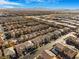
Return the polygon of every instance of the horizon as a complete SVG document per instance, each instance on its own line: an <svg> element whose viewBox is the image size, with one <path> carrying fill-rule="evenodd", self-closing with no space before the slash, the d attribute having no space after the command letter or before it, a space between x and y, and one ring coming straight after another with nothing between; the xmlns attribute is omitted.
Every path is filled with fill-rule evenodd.
<svg viewBox="0 0 79 59"><path fill-rule="evenodd" d="M79 9L78 5L79 7L79 0L0 0L0 9L3 8L3 9L6 8L24 8L28 9L26 8L35 9L33 8L40 9L38 8L43 9L41 8L46 9L51 9L49 10L58 9L74 9L72 10L76 9Z"/></svg>

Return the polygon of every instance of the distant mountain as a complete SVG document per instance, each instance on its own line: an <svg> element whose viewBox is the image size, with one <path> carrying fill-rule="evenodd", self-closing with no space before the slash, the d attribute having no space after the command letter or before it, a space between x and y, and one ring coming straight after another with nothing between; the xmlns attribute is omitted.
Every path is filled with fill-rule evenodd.
<svg viewBox="0 0 79 59"><path fill-rule="evenodd" d="M59 11L72 12L79 12L79 9L54 9L42 8L1 8L0 10L5 10L9 11L7 10L12 11Z"/></svg>

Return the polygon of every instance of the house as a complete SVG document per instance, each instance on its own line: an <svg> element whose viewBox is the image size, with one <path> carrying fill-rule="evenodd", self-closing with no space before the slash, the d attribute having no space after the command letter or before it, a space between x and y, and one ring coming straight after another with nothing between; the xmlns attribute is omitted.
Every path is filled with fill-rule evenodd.
<svg viewBox="0 0 79 59"><path fill-rule="evenodd" d="M41 54L41 56L40 54L41 59L58 59L54 53L53 53L49 50L44 50Z"/></svg>
<svg viewBox="0 0 79 59"><path fill-rule="evenodd" d="M12 47L4 49L4 52L5 56L15 55L14 47Z"/></svg>
<svg viewBox="0 0 79 59"><path fill-rule="evenodd" d="M79 59L79 51L78 53L75 58L75 59Z"/></svg>
<svg viewBox="0 0 79 59"><path fill-rule="evenodd" d="M15 48L18 54L18 55L22 55L25 48L25 46L22 42L21 44L15 45Z"/></svg>
<svg viewBox="0 0 79 59"><path fill-rule="evenodd" d="M61 59L74 59L77 54L77 52L63 45L59 43L58 43L54 45L51 51L55 54Z"/></svg>

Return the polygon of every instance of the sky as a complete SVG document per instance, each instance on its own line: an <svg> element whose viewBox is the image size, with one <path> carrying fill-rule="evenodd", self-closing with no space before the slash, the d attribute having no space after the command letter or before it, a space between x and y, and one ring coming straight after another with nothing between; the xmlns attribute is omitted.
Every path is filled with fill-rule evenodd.
<svg viewBox="0 0 79 59"><path fill-rule="evenodd" d="M79 0L0 0L0 8L43 8L56 9L79 9Z"/></svg>

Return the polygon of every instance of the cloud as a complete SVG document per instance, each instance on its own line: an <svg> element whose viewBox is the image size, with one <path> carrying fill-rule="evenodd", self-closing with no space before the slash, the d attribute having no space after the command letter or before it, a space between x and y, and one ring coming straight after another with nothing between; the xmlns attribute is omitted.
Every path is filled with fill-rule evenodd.
<svg viewBox="0 0 79 59"><path fill-rule="evenodd" d="M24 0L26 1L33 2L31 1L40 2L51 1L53 0Z"/></svg>
<svg viewBox="0 0 79 59"><path fill-rule="evenodd" d="M20 3L13 2L6 0L0 0L0 8L10 8L21 7L23 5Z"/></svg>
<svg viewBox="0 0 79 59"><path fill-rule="evenodd" d="M0 8L14 8L14 6L2 5L0 5Z"/></svg>
<svg viewBox="0 0 79 59"><path fill-rule="evenodd" d="M40 2L44 2L44 0L30 0L28 1Z"/></svg>
<svg viewBox="0 0 79 59"><path fill-rule="evenodd" d="M9 5L20 5L20 3L11 2L7 0L0 0L0 5L8 4Z"/></svg>
<svg viewBox="0 0 79 59"><path fill-rule="evenodd" d="M15 0L17 1L13 0L0 0L0 8L3 7L7 8L6 7L12 8L15 7L13 8L20 7L18 8L23 7L28 7L33 6L31 7L36 6L37 7L42 6L46 4L46 5L49 4L53 4L60 3L58 2L62 0Z"/></svg>
<svg viewBox="0 0 79 59"><path fill-rule="evenodd" d="M36 2L39 3L57 3L63 0L23 0L27 2L26 3Z"/></svg>

